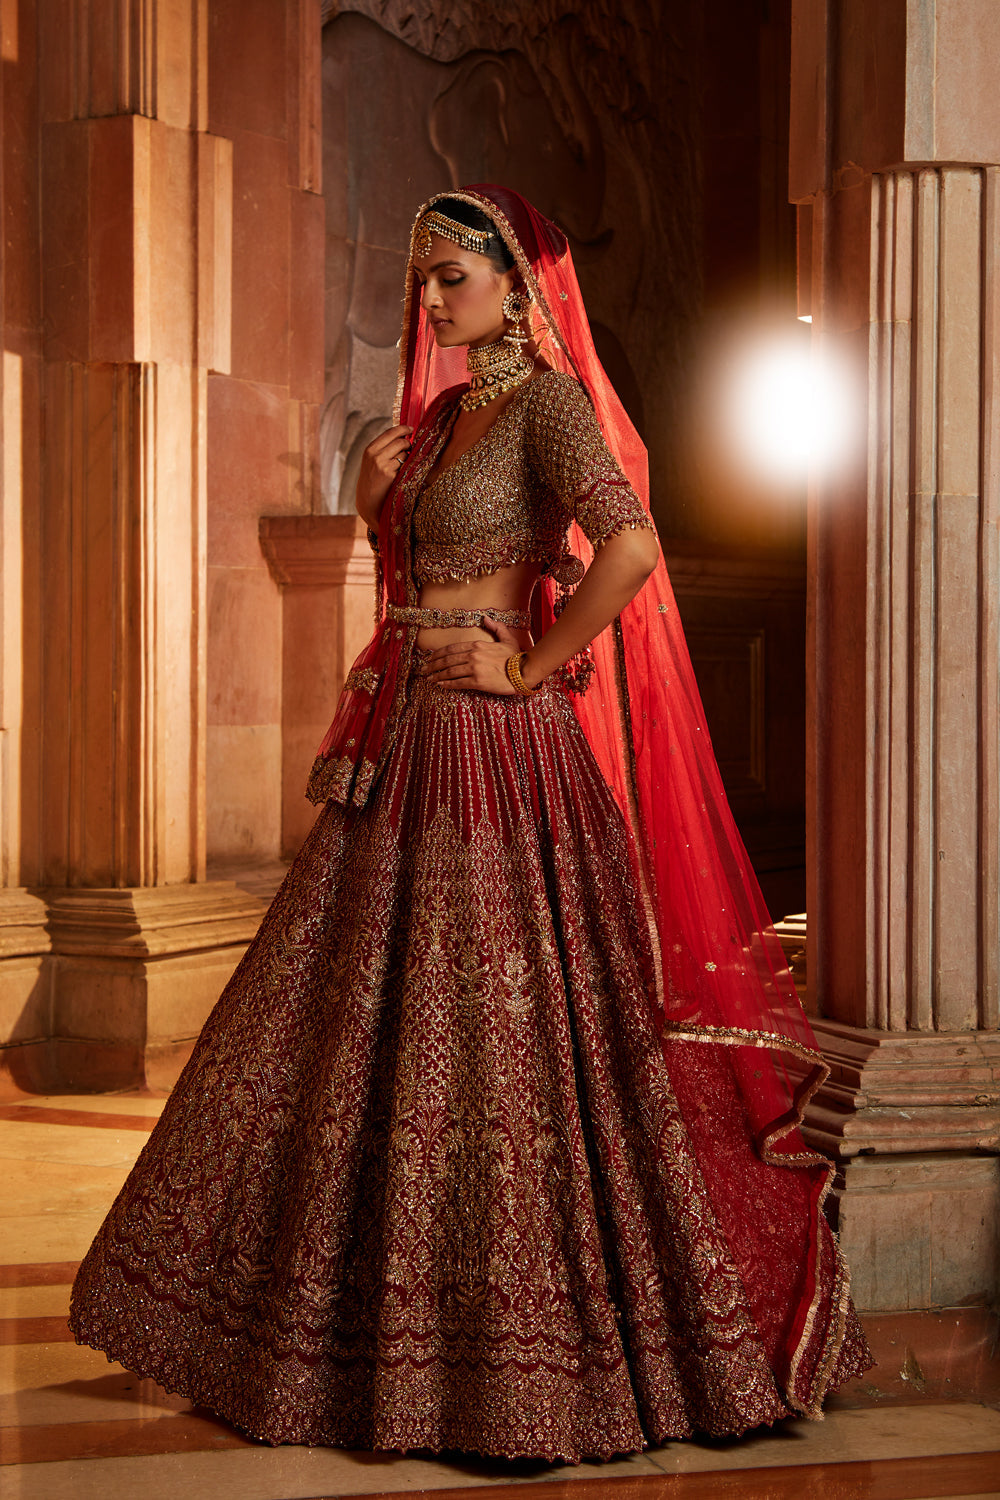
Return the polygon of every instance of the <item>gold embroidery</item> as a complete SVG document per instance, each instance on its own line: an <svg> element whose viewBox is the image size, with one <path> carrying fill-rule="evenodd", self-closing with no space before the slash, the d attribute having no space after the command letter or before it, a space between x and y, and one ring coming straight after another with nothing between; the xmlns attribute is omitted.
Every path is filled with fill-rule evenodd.
<svg viewBox="0 0 1000 1500"><path fill-rule="evenodd" d="M373 668L360 668L351 670L348 674L345 684L345 691L357 690L370 694L374 694L379 678L379 673Z"/></svg>
<svg viewBox="0 0 1000 1500"><path fill-rule="evenodd" d="M568 552L566 530L574 515L596 548L625 527L652 527L652 523L606 446L588 399L576 379L551 370L520 390L481 440L428 486L426 480L449 436L456 406L443 401L420 458L402 472L402 518L393 524L404 536L402 565L395 569L397 582L405 581L406 603L386 605L386 618L396 625L394 637L404 642L395 699L390 709L378 767L364 766L354 780L346 757L332 765L314 764L305 795L316 804L329 797L361 807L392 749L414 642L420 588L424 583L485 575L509 563L533 558L565 584L576 580L580 562ZM584 691L593 662L586 657L574 671L570 663L558 675L569 690ZM376 626L383 635L381 557L376 557ZM374 692L378 682L352 673L344 689ZM488 611L508 623L526 618L519 612Z"/></svg>
<svg viewBox="0 0 1000 1500"><path fill-rule="evenodd" d="M366 800L374 779L376 768L368 759L362 759L359 765L346 756L337 760L316 756L307 783L306 798L314 804L320 804L331 798L338 802L351 802L361 806Z"/></svg>
<svg viewBox="0 0 1000 1500"><path fill-rule="evenodd" d="M497 622L516 628L530 628L531 618L527 611L487 607L482 609L468 608L441 608L397 605L389 603L386 608L386 617L393 621L425 628L467 627L480 625L486 616Z"/></svg>
<svg viewBox="0 0 1000 1500"><path fill-rule="evenodd" d="M403 1449L421 1447L552 1458L605 1457L700 1430L730 1434L786 1414L793 1400L776 1388L740 1267L700 1165L680 1090L712 1105L733 1186L774 1223L774 1284L801 1274L782 1253L782 1178L755 1155L721 1048L695 1048L672 1070L652 992L653 953L635 892L626 830L567 699L548 688L528 701L446 689L412 678L393 750L364 809L324 808L206 1028L161 1121L81 1268L72 1300L76 1336L269 1441ZM808 1373L810 1400L830 1378L844 1319L829 1236L819 1247L830 1298L817 1299L809 1332L828 1352ZM858 1366L857 1350L837 1365L842 1379Z"/></svg>
<svg viewBox="0 0 1000 1500"><path fill-rule="evenodd" d="M522 386L484 436L424 488L414 511L414 575L419 585L479 576L524 560L538 561L546 572L556 569L567 555L565 535L569 520L576 518L595 548L626 527L652 529L652 522L608 449L584 390L574 378L552 371Z"/></svg>

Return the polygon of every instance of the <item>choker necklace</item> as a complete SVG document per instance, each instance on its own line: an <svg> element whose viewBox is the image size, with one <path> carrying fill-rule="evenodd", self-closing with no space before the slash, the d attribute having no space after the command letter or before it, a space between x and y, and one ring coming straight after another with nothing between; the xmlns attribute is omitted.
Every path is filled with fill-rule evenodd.
<svg viewBox="0 0 1000 1500"><path fill-rule="evenodd" d="M459 399L462 410L470 411L487 404L498 396L516 388L530 376L534 367L534 360L525 354L517 343L504 336L488 345L467 349L467 366L471 384Z"/></svg>

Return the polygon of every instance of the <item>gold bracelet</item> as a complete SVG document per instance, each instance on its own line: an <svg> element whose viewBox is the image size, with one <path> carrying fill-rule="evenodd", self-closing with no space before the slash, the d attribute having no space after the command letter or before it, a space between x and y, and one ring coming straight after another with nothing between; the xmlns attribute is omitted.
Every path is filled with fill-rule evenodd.
<svg viewBox="0 0 1000 1500"><path fill-rule="evenodd" d="M521 665L527 653L523 651L519 651L507 659L505 666L507 676L517 693L524 696L531 696L539 690L542 684L538 684L534 687L530 687L525 683L521 674Z"/></svg>

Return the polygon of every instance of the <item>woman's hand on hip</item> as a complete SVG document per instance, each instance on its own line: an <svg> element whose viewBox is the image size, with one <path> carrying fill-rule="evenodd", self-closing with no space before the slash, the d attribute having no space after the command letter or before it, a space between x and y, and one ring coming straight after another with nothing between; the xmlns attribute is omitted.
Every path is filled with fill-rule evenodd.
<svg viewBox="0 0 1000 1500"><path fill-rule="evenodd" d="M506 673L506 661L521 648L518 637L505 626L484 615L482 626L494 639L472 639L457 641L430 651L420 670L426 679L444 687L483 692L498 695L510 695L516 692Z"/></svg>
<svg viewBox="0 0 1000 1500"><path fill-rule="evenodd" d="M399 425L388 429L370 442L363 452L356 489L356 507L359 514L369 527L376 529L382 507L393 481L409 450L412 430L409 426Z"/></svg>

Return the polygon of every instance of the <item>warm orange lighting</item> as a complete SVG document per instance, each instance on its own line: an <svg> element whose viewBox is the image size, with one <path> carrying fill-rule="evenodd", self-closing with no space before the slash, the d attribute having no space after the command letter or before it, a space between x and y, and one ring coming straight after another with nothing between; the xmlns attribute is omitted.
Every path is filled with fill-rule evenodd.
<svg viewBox="0 0 1000 1500"><path fill-rule="evenodd" d="M763 476L778 481L803 481L811 474L831 471L848 452L855 420L854 390L844 367L813 346L810 335L791 333L745 343L730 368L728 416L745 460Z"/></svg>
<svg viewBox="0 0 1000 1500"><path fill-rule="evenodd" d="M2 0L0 7L0 53L4 62L13 63L18 62L18 0Z"/></svg>
<svg viewBox="0 0 1000 1500"><path fill-rule="evenodd" d="M800 314L798 317L798 321L808 324L812 323L812 314Z"/></svg>

